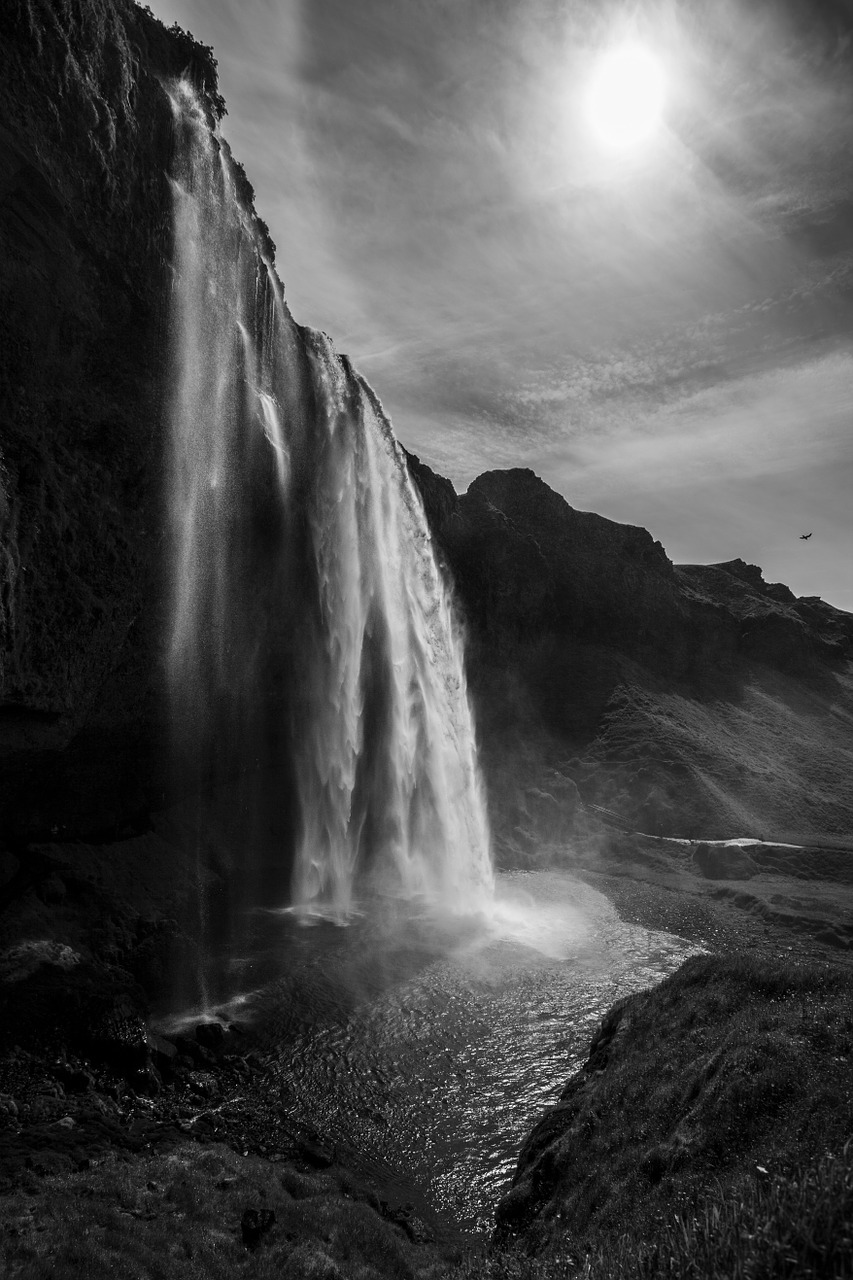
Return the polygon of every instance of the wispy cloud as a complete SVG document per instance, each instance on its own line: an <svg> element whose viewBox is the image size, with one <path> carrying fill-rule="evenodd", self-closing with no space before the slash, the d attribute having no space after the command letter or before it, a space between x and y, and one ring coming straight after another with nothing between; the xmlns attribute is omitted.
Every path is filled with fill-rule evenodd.
<svg viewBox="0 0 853 1280"><path fill-rule="evenodd" d="M774 525L760 491L808 462L794 426L797 413L808 421L814 467L843 462L841 367L829 352L853 332L853 170L848 157L853 115L853 21L839 8L796 0L777 6L725 0L710 6L662 2L605 6L590 0L191 0L151 0L153 8L215 46L229 108L226 132L256 187L258 206L278 246L279 266L296 318L329 331L374 383L404 441L462 485L486 466L532 465L571 496L633 512L629 491L671 494L672 536L695 527L674 497L730 482L752 485L751 507ZM643 153L613 157L595 150L580 124L580 94L597 51L628 33L646 39L664 61L670 85L666 127Z"/></svg>

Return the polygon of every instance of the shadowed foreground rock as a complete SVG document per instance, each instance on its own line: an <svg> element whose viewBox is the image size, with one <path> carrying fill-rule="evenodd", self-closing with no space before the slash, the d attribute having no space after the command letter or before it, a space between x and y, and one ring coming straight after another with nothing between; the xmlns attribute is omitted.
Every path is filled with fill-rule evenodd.
<svg viewBox="0 0 853 1280"><path fill-rule="evenodd" d="M12 843L60 835L110 840L143 828L164 787L157 744L162 716L158 650L162 627L161 512L164 311L168 287L169 191L166 177L172 145L172 116L164 82L186 73L215 108L219 106L212 53L176 29L171 32L131 0L11 0L0 9L0 596L0 829Z"/></svg>

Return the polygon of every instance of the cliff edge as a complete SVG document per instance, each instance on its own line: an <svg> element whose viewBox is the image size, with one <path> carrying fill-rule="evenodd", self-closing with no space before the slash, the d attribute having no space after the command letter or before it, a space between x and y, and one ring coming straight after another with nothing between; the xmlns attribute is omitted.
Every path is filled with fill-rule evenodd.
<svg viewBox="0 0 853 1280"><path fill-rule="evenodd" d="M409 461L467 621L470 676L480 725L501 858L510 862L532 857L543 840L571 843L591 815L613 827L664 836L723 838L736 834L779 839L851 838L853 803L844 780L853 716L853 616L814 598L797 599L783 584L766 584L759 568L737 560L720 565L675 566L647 531L574 509L529 469L486 472L461 494L413 455Z"/></svg>

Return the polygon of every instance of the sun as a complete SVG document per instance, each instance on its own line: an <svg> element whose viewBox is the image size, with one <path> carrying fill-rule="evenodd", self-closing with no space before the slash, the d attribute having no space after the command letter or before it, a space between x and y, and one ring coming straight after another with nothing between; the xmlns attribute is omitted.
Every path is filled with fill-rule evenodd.
<svg viewBox="0 0 853 1280"><path fill-rule="evenodd" d="M641 44L629 44L613 49L601 56L588 82L584 104L587 123L597 142L606 149L622 150L637 146L649 140L660 127L665 98L665 79L662 65L657 57Z"/></svg>

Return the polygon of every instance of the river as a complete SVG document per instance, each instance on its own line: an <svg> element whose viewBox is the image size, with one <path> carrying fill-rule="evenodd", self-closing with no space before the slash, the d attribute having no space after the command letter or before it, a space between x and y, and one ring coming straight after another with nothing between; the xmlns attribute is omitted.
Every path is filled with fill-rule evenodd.
<svg viewBox="0 0 853 1280"><path fill-rule="evenodd" d="M344 927L322 920L309 927L289 912L266 914L263 947L243 962L241 1017L250 1017L266 1049L272 1105L297 1126L305 1125L347 1149L347 1163L398 1202L406 1200L433 1213L463 1234L490 1229L496 1202L509 1184L522 1142L545 1108L555 1103L566 1080L584 1061L592 1033L605 1011L621 996L657 983L698 949L680 937L622 922L607 897L565 872L509 872L498 876L494 909L477 916L438 919L428 912L389 903L374 908Z"/></svg>

